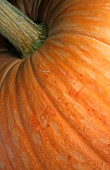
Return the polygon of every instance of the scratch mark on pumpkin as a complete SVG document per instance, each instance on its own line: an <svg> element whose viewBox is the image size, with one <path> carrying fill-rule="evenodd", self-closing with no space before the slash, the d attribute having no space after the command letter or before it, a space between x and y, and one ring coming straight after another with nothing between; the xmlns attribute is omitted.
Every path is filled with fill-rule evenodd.
<svg viewBox="0 0 110 170"><path fill-rule="evenodd" d="M61 96L57 98L57 103L59 104L63 102L63 100Z"/></svg>
<svg viewBox="0 0 110 170"><path fill-rule="evenodd" d="M105 162L102 162L102 167L106 166L105 165Z"/></svg>
<svg viewBox="0 0 110 170"><path fill-rule="evenodd" d="M83 87L73 96L76 97L81 93L81 92L84 88Z"/></svg>

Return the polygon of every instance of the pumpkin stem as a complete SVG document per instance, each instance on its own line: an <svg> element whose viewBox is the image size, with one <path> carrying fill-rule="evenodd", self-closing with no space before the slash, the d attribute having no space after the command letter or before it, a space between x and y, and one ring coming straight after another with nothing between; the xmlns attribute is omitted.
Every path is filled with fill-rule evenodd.
<svg viewBox="0 0 110 170"><path fill-rule="evenodd" d="M24 58L31 54L40 47L47 37L47 26L44 24L36 24L32 21L24 14L18 9L11 4L6 0L0 0L0 33L12 43L17 50L18 51L20 51L22 55L21 58Z"/></svg>

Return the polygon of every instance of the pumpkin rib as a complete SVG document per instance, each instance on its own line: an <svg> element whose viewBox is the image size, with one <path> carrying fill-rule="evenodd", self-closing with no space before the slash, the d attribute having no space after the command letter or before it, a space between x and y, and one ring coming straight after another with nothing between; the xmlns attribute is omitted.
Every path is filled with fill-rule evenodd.
<svg viewBox="0 0 110 170"><path fill-rule="evenodd" d="M1 138L0 141L1 139L0 144L1 146L2 144L2 150L5 157L6 164L9 164L4 166L8 166L8 169L7 170L9 169L10 170L14 169L12 167L12 166L11 162L10 162L8 157L5 151L7 150L3 148L3 142L1 142L2 140ZM0 160L1 162L1 158ZM1 150L0 149L0 151L1 151Z"/></svg>
<svg viewBox="0 0 110 170"><path fill-rule="evenodd" d="M53 105L50 99L49 99L52 105L55 109L56 111L56 109L55 105ZM59 113L61 111L58 110L57 112ZM41 92L42 90L42 85L41 87ZM100 156L98 154L95 155ZM44 89L43 92L44 94ZM47 94L46 96L48 97ZM33 73L34 75L34 72ZM36 76L35 77L36 79ZM66 120L66 122L67 122L67 121ZM94 150L93 149L93 151L94 151Z"/></svg>
<svg viewBox="0 0 110 170"><path fill-rule="evenodd" d="M42 87L39 82L39 81L36 77L34 73L33 66L32 68L32 63L30 63L31 67L33 71L33 74L35 78L36 81L37 79L37 83L40 88L42 92L42 94L43 92L46 97L46 99L47 97L52 106L55 110L57 112L58 112L54 106L49 99L47 95L42 88ZM50 137L47 133L48 137L47 136L48 140ZM55 149L57 149L53 147L53 145L50 146ZM31 62L31 57L30 60ZM61 146L60 145L60 147L61 147Z"/></svg>
<svg viewBox="0 0 110 170"><path fill-rule="evenodd" d="M4 152L4 150L0 140L0 153L2 154L0 155L0 160L1 160L0 168L2 168L2 166L5 167L6 170L8 169L8 170L12 170L10 163L8 162L6 153ZM4 165L4 162L6 162L6 165ZM0 139L1 140L1 139Z"/></svg>
<svg viewBox="0 0 110 170"><path fill-rule="evenodd" d="M39 7L38 18L38 20L43 21L47 20L46 19L48 7L51 3L53 1L49 0L50 1L46 0L45 0L45 4L42 0ZM43 16L43 18L41 17ZM43 12L43 15L42 14ZM47 23L47 22L46 21L46 23ZM49 26L49 25L48 24L48 26Z"/></svg>
<svg viewBox="0 0 110 170"><path fill-rule="evenodd" d="M9 131L8 127L9 123L8 125L8 119L9 121L10 119L9 120L7 116L7 112L9 114L11 112L9 108L5 107L5 103L7 104L7 102L6 97L4 97L3 104L4 107L6 110L6 108L8 109L7 110L5 113L5 116L3 114L2 119L3 117L4 116L6 122L5 122L4 126L6 126L7 124L7 128L6 129L4 128L5 133L4 138L4 140L2 139L3 140L2 143L4 143L4 147L5 151L7 154L6 154L9 161L11 165L12 169L14 169L13 165L14 166L15 165L11 164L12 159L11 161L11 155L14 155L16 163L17 164L19 165L18 157L18 153L14 152L14 144L12 144L12 139L11 141L10 135L11 131ZM8 73L8 75L5 81L5 82L9 81L11 72L12 72L13 69L14 71L13 66ZM9 154L8 148L6 147L7 145L10 149L11 146L11 153ZM6 145L4 141L6 141L7 141L7 137L8 139L8 144ZM2 92L2 96L4 96L8 95ZM5 91L3 89L2 87L2 91ZM8 103L8 107L9 107L10 106ZM6 88L6 86L3 87ZM6 92L9 93L9 91ZM15 66L17 66L16 64ZM13 130L12 128L11 130Z"/></svg>
<svg viewBox="0 0 110 170"><path fill-rule="evenodd" d="M74 53L76 49L77 60L79 58L80 60L80 54L79 57L77 51L80 50L83 52L82 55L83 55L84 52L86 56L86 49L84 49L77 44L75 44L73 48L74 49L73 52L73 54L71 48L73 47L67 47L66 50L67 51L72 55L74 55ZM51 42L51 43L55 48L59 48L61 52L64 52L64 46L61 45L57 43L57 40L56 42L57 44L57 45L54 43L52 42L55 41L57 39L53 39ZM95 73L97 70L97 66L95 69L95 66L92 66L91 70L90 67L91 67L90 62L88 66L91 71L94 70ZM83 75L83 79L84 77L86 78L87 76L86 77L85 76L87 74L89 77L90 75L86 72L85 71L85 75ZM84 58L81 58L81 62L84 63L85 63L85 62ZM107 60L106 59L108 58L104 58L104 60L106 60L106 64L110 61ZM106 76L106 85L108 80L109 82L109 80ZM64 57L66 62L66 59L68 64L68 59L65 58L67 57ZM79 69L79 67L77 70L77 64L76 67L77 73ZM105 99L104 103L107 104ZM91 82L88 82L88 86L90 83ZM74 66L75 66L73 62L72 64ZM87 64L88 64L87 62L86 66L87 68ZM97 82L95 83L99 86L97 83ZM93 80L95 81L94 78ZM77 46L77 50L76 48ZM74 48L75 46L75 49ZM80 75L80 72L79 73ZM105 75L104 76L105 78Z"/></svg>
<svg viewBox="0 0 110 170"><path fill-rule="evenodd" d="M60 8L61 9L62 1L58 0L57 1L54 1L54 5L53 5L53 0L50 1L50 4L48 3L48 6L45 7L47 8L47 12L45 13L46 19L48 19L48 24L53 26L53 22L55 22L56 14L58 13L58 8ZM48 14L48 10L49 10L49 14ZM51 10L49 10L50 8ZM47 18L47 16L49 17ZM56 12L57 9L57 12ZM48 7L48 6L50 6ZM52 5L53 5L53 6ZM52 6L52 7L51 6ZM53 8L52 8L53 7Z"/></svg>
<svg viewBox="0 0 110 170"><path fill-rule="evenodd" d="M19 60L15 61L12 63L11 64L7 70L5 70L5 74L4 74L0 84L0 91L2 89L4 82L5 81L6 81L8 75L11 69L13 69L16 64L19 64L23 61L17 61ZM9 63L8 62L8 64L9 64Z"/></svg>
<svg viewBox="0 0 110 170"><path fill-rule="evenodd" d="M23 128L25 135L26 136L28 142L29 142L29 145L30 145L31 149L36 159L39 161L40 164L42 163L39 161L38 154L36 158L36 156L31 144L31 146L30 140L27 133L26 133L26 130L24 124L23 124L23 116L22 116L23 114L21 114L22 112L21 111L23 110L21 109L21 111L20 111L19 102L20 101L19 98L17 98L19 100L17 102L18 103L18 109L19 111L18 111L19 117L20 117L21 123L22 124L22 128ZM18 70L17 77L16 77L16 82L18 82L18 77L19 77L20 71L22 69L20 67L23 67L23 65L25 65L25 63L26 61L24 60L20 66ZM19 89L19 86L17 87ZM29 57L28 58L29 59ZM26 93L26 92L25 92ZM21 98L20 98L21 99ZM21 112L21 113L20 112Z"/></svg>
<svg viewBox="0 0 110 170"><path fill-rule="evenodd" d="M59 75L58 73L57 77ZM36 74L36 69L35 72ZM49 49L49 51L50 51L50 50ZM34 61L34 63L35 63L35 62ZM37 76L38 76L38 75L37 74Z"/></svg>
<svg viewBox="0 0 110 170"><path fill-rule="evenodd" d="M97 38L99 37L95 37L93 36L88 34L84 34L80 32L76 32L74 29L74 31L69 29L69 31L66 27L65 31L63 27L62 30L59 30L61 26L59 25L59 29L57 25L57 30L56 27L51 28L51 32L49 32L49 37L52 38L56 36L62 35L66 35L64 34L72 36L76 35L86 37L84 38L89 38L91 41L92 39L98 41L96 42L100 42L104 44L105 45L109 46L110 48L110 44L101 39L98 39L101 37ZM72 27L72 25L75 26L73 24L70 26L68 27ZM56 22L55 25L57 24ZM59 20L58 23L59 24Z"/></svg>
<svg viewBox="0 0 110 170"><path fill-rule="evenodd" d="M3 147L3 151L4 151L7 161L11 168L11 170L14 170L12 166L12 164L7 153L7 151L6 147ZM3 146L3 143L5 142L1 142L2 146Z"/></svg>
<svg viewBox="0 0 110 170"><path fill-rule="evenodd" d="M79 131L76 128L74 129L77 132L78 135L82 137L86 144L95 152L96 155L100 157L100 159L104 157L99 154L100 153L94 150L94 148L85 140L85 138L81 136L81 133L79 133ZM60 113L61 112L61 114L60 114L63 119L66 120L67 123L67 121L64 116L62 116L62 112L59 110L57 106L54 104L55 102L51 102L55 109L56 108L58 113ZM43 88L43 91L45 91L46 94L46 96L51 96L46 92L46 90ZM52 98L50 98L48 97L50 101L52 101ZM35 77L37 78L40 77L37 75ZM34 73L36 73L36 71L34 70ZM41 89L43 86L41 85ZM32 63L31 65L33 65ZM32 60L32 57L31 60ZM74 128L72 127L72 128ZM58 76L58 75L57 75ZM89 145L88 144L89 144ZM105 159L105 158L104 158ZM106 160L105 161L106 161Z"/></svg>
<svg viewBox="0 0 110 170"><path fill-rule="evenodd" d="M59 76L58 72L57 74L57 78ZM51 95L49 94L48 94L49 96ZM100 122L104 123L102 121ZM49 49L49 51L50 51L50 50ZM56 54L56 56L57 56L57 55ZM47 63L47 62L46 61L46 63ZM67 66L67 65L66 64L66 66ZM63 68L64 68L64 67L63 66ZM36 71L35 70L35 72L36 72ZM38 76L38 75L37 74L37 76ZM66 80L66 82L67 82L67 81ZM44 88L44 87L43 86L43 88ZM55 101L54 100L54 102L55 102ZM94 114L94 116L95 116L95 115ZM99 121L100 121L100 120L99 119ZM104 125L105 124L103 124L103 125ZM109 131L108 130L108 132L109 132Z"/></svg>
<svg viewBox="0 0 110 170"><path fill-rule="evenodd" d="M86 17L84 16L81 18L77 16L77 14L76 12L75 17L73 16L74 17L70 19L69 17L63 21L63 18L61 14L60 16L62 17L57 24L55 21L57 20L54 20L53 25L51 27L51 32L53 28L55 30L61 27L62 28L64 29L58 31L62 32L66 31L65 30L69 32L72 31L69 29L72 29L74 35L75 32L83 33L89 36L92 35L95 37L100 39L101 40L102 40L107 43L108 41L109 43L109 37L106 36L110 34L109 33L107 29L104 32L104 34L102 32L101 34L103 27L103 26L105 23L105 27L107 25L106 20L107 16L105 19L103 14L102 18L100 17L103 21L104 22L99 21L97 22L100 26L101 23L103 23L103 25L102 25L99 27L94 26L96 22L94 23L91 25L89 24L92 22L90 18L87 22L86 22ZM100 13L99 10L97 8L99 8L99 6L98 6L95 11L93 7L92 9L90 6L90 12L94 13L92 14L95 18L95 13L97 14L96 17L99 13L100 14L101 10L100 9ZM68 27L70 28L64 27L62 26L64 25L68 25L68 22L73 23ZM104 2L102 2L101 6L103 7L106 8ZM89 6L88 6L85 12L86 14L88 8L89 11ZM82 4L89 5L87 4L86 4L82 2ZM83 9L82 5L80 8ZM105 10L102 8L102 12L103 11ZM91 14L87 14L90 16L91 16ZM85 26L84 24L84 20L86 23L85 22ZM109 30L109 26L108 24L108 28ZM78 5L75 6L78 7ZM90 29L90 31L87 30ZM105 34L105 37L103 35ZM71 14L70 11L69 13ZM76 25L77 22L77 27ZM86 24L87 26L85 27ZM85 7L84 8L85 10ZM109 24L109 21L108 22Z"/></svg>
<svg viewBox="0 0 110 170"><path fill-rule="evenodd" d="M12 160L11 156L12 156L14 152L12 147L11 150L9 144L8 146L10 139L10 133L9 133L7 128L6 128L7 123L7 119L6 119L5 115L2 115L2 118L5 123L5 125L2 125L6 127L4 128L3 128L5 131L4 136L1 137L1 143L3 147L4 151L4 153L6 153L7 160L9 163L12 169L13 169L13 166L11 162ZM16 162L17 164L18 162L18 161L15 156ZM7 137L8 139L8 145L7 142ZM5 120L3 118L4 116Z"/></svg>
<svg viewBox="0 0 110 170"><path fill-rule="evenodd" d="M25 120L24 121L23 114L19 114L20 117L20 119L22 123L22 126L24 130L26 135L26 138L28 139L28 141L30 143L31 148L34 153L34 154L38 161L39 161L40 165L42 166L42 169L43 167L45 168L46 167L46 164L43 162L43 163L41 162L40 157L38 156L38 153L37 154L35 153L35 149L33 148L33 144L32 144L31 138L30 138L31 136L29 135L30 133L27 133L27 131L25 125L24 125L25 123L24 124ZM19 108L19 110L21 110L21 111L24 109L22 107L20 107L20 103L18 108ZM19 96L19 98L18 98L18 103L19 103L19 101L21 101L21 97ZM26 61L23 62L24 65ZM18 73L20 75L19 70ZM28 60L29 60L29 57L28 57ZM25 94L26 94L26 91ZM20 100L19 99L20 98ZM20 113L20 111L19 112ZM18 76L17 76L18 77ZM19 88L19 87L18 87ZM27 96L27 95L26 95ZM30 103L29 103L30 104ZM23 113L23 112L22 113Z"/></svg>
<svg viewBox="0 0 110 170"><path fill-rule="evenodd" d="M56 32L52 34L50 34L50 38L53 38L57 36L64 35L65 36L66 35L71 36L81 36L88 39L93 40L95 41L103 44L110 47L110 44L107 44L107 42L101 41L102 40L95 38L97 37L94 37L87 35L79 33L74 33L74 35L73 34L73 32L68 32L68 29L66 32L66 29L64 33L60 32L60 34L58 30L58 33ZM55 31L56 31L56 30L55 29Z"/></svg>
<svg viewBox="0 0 110 170"><path fill-rule="evenodd" d="M45 90L45 93L52 105L56 111L56 112L60 113L60 111L55 105L52 101L51 103L51 98L50 100ZM64 117L60 116L64 119L62 120L65 120ZM36 79L38 76L35 76ZM41 90L42 90L42 86L40 85L41 86ZM79 136L79 133L76 131L78 134ZM99 156L97 153L95 154ZM33 73L35 73L34 70ZM32 63L31 65L33 65ZM61 113L60 115L62 115ZM31 57L31 59L32 59L32 58ZM44 90L43 91L44 93ZM67 122L67 121L66 120L66 122ZM80 136L81 136L82 135L80 135ZM89 145L89 147L90 147L90 146ZM93 150L93 149L92 148L92 150Z"/></svg>
<svg viewBox="0 0 110 170"><path fill-rule="evenodd" d="M75 66L73 62L72 64L71 63L69 64L69 69L71 67L71 70L73 70L74 73L74 67L73 66L77 67L77 65ZM55 46L55 48L59 48L62 53L64 52L64 48L62 46L58 47L58 46ZM71 53L71 50L70 50L67 48L66 51L68 51L69 53L73 55L75 54ZM66 63L68 63L68 59L64 56L64 59L65 59ZM62 77L63 78L62 80L63 80L63 83L65 83L65 81L68 81L68 80L63 80L64 79L64 77ZM78 69L76 68L77 72L80 75L80 72L78 72L79 68ZM90 81L88 82L89 84L85 85L88 86L90 84ZM80 56L78 56L78 54L76 53L77 57L79 57L80 58ZM46 53L48 53L49 54L49 51L46 51ZM53 46L54 44L52 44L52 42L51 42L51 45ZM81 77L77 75L78 78ZM84 77L84 75L83 75L83 78L86 78L86 77ZM60 78L59 74L57 75ZM88 75L87 77L90 76L87 74ZM82 81L82 79L79 80ZM84 63L84 60L83 63ZM85 73L86 76L86 73ZM105 125L105 122L104 125ZM58 55L56 54L56 55ZM87 67L87 65L86 66ZM62 67L64 67L62 66ZM107 119L109 119L107 118ZM62 50L62 51L61 50ZM71 65L70 64L71 64ZM72 67L71 66L72 66ZM88 66L89 67L89 66ZM70 70L70 69L69 70ZM96 71L96 70L95 71ZM108 80L108 79L107 79ZM97 83L97 82L96 82ZM106 103L105 103L106 104ZM109 125L109 124L108 124Z"/></svg>
<svg viewBox="0 0 110 170"><path fill-rule="evenodd" d="M30 18L34 21L36 22L37 19L38 21L38 18L39 8L42 0L24 0L24 2L26 13L29 17Z"/></svg>
<svg viewBox="0 0 110 170"><path fill-rule="evenodd" d="M37 163L37 157L34 154L33 150L31 151L31 156L30 157L31 159L33 159L32 157L32 152L33 152L34 158L35 160L32 160L35 161L36 160L36 163L37 163L36 166L39 164ZM14 143L13 143L13 148L14 148L14 150L16 151L16 155L18 154L17 149ZM29 147L28 144L26 144L26 146L25 149L27 149L31 147L31 144L29 144ZM12 108L12 111L13 111L13 108L12 107L13 107L13 103L11 103L11 105L10 105L10 112ZM13 68L13 70L10 71L10 73L12 75L12 73L15 69ZM15 67L17 66L18 67L18 70L21 65L18 66L17 64ZM10 78L11 76L8 78L8 81L10 81ZM13 113L14 114L13 117L16 117L14 116L16 113L13 113L13 112L11 114ZM14 125L18 129L17 124L16 125ZM12 129L10 129L10 133L11 133L11 130L13 132ZM17 70L16 70L16 74L18 74ZM15 90L15 94L12 95L15 95L16 94L16 90ZM16 101L16 105L18 102ZM14 80L15 83L16 79ZM9 93L10 89L8 90ZM9 108L6 109L9 110ZM18 113L20 114L20 111ZM27 140L27 143L28 143L28 140ZM19 149L18 151L21 150ZM16 86L14 86L16 88ZM6 116L8 118L8 116ZM8 125L8 123L6 123ZM30 152L29 150L28 152ZM16 100L16 97L15 97ZM25 139L26 142L26 139ZM22 166L22 163L21 166ZM23 62L21 64L22 64ZM17 106L19 108L18 106ZM26 133L24 132L26 134ZM19 144L19 145L21 145ZM23 168L23 169L25 169ZM8 83L7 83L8 84ZM9 87L8 87L9 88ZM7 112L6 113L7 113ZM8 113L9 114L9 113ZM10 116L11 117L11 116ZM11 123L10 123L11 124ZM23 139L24 140L24 139ZM22 142L23 143L23 142ZM24 147L24 146L23 146ZM35 163L34 163L35 164ZM35 166L35 165L34 165ZM41 168L40 168L41 169Z"/></svg>

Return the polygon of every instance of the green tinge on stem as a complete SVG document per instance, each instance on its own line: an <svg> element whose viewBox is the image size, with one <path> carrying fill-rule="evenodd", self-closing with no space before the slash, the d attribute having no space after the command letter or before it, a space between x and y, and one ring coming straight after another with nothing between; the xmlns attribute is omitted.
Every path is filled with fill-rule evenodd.
<svg viewBox="0 0 110 170"><path fill-rule="evenodd" d="M22 55L21 57L24 58L30 55L41 46L47 37L47 26L44 24L36 24L32 21L24 14L18 9L12 5L6 0L0 0L0 32L4 37L8 39L11 44L13 44L17 51L20 51Z"/></svg>

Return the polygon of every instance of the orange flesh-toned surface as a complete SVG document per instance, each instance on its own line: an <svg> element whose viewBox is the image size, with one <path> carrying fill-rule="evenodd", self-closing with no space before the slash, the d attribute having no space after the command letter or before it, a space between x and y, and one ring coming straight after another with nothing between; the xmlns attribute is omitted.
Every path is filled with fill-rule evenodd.
<svg viewBox="0 0 110 170"><path fill-rule="evenodd" d="M46 0L39 6L39 19L48 24L49 30L49 34L48 38L39 50L25 60L18 59L7 51L5 45L0 47L0 132L0 170L32 170L61 170L110 170L110 1L100 0L92 0L85 1L77 0ZM34 13L32 18L35 18Z"/></svg>

